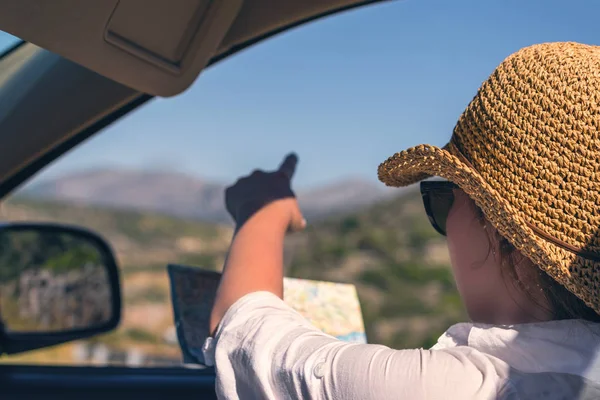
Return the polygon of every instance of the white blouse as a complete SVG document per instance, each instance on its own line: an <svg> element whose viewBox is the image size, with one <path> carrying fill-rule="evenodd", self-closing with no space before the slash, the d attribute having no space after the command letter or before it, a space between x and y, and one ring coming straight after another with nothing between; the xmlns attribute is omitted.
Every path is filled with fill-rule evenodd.
<svg viewBox="0 0 600 400"><path fill-rule="evenodd" d="M431 349L396 350L380 345L346 343L325 334L310 325L308 321L273 294L266 292L254 292L240 299L227 311L213 338L208 338L204 347L205 360L216 368L216 389L218 397L224 399L412 399L600 399L600 325L579 320L568 320L505 326L464 323L451 326Z"/></svg>

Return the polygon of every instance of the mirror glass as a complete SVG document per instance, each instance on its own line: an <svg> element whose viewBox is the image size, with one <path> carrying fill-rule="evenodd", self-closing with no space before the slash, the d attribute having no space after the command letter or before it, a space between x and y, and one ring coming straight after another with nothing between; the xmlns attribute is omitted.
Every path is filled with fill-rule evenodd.
<svg viewBox="0 0 600 400"><path fill-rule="evenodd" d="M107 251L97 239L81 232L58 228L20 227L13 229L9 228L0 229L0 316L4 331L12 333L61 332L93 328L107 323L112 317L112 289L107 262L114 262L111 256L107 258Z"/></svg>

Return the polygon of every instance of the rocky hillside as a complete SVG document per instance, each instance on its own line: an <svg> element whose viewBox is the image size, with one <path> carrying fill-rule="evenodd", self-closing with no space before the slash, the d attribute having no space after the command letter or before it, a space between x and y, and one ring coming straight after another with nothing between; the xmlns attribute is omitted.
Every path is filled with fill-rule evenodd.
<svg viewBox="0 0 600 400"><path fill-rule="evenodd" d="M451 274L445 242L430 226L423 211L419 193L413 190L360 211L332 217L310 225L306 231L289 236L286 245L286 276L354 283L357 287L363 310L369 341L399 347L430 346L448 325L465 317ZM125 302L124 322L118 331L101 339L117 347L141 345L145 351L176 358L180 356L175 341L166 338L173 326L165 264L173 262L216 269L220 269L232 232L229 226L182 219L153 213L128 211L60 203L13 199L3 205L3 218L10 220L31 220L58 221L85 226L104 235L115 248L122 267Z"/></svg>

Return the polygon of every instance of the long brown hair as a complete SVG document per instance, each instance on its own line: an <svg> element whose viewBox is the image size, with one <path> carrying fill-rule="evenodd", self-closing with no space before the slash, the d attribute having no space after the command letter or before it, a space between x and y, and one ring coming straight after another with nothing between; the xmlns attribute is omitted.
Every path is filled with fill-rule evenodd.
<svg viewBox="0 0 600 400"><path fill-rule="evenodd" d="M533 293L537 290L546 300L550 307L550 310L546 310L546 306L536 302L541 307L552 314L554 320L573 319L581 319L593 322L600 322L600 315L591 308L587 306L584 302L560 284L553 279L545 272L528 260L526 268L530 268L527 276L532 278L525 281L520 279L516 267L519 263L517 256L521 254L517 250L506 238L502 237L499 233L488 233L490 242L490 250L496 248L501 261L503 272L508 274L512 279L518 289L523 291L534 301ZM485 215L476 205L480 221L483 225L486 223Z"/></svg>

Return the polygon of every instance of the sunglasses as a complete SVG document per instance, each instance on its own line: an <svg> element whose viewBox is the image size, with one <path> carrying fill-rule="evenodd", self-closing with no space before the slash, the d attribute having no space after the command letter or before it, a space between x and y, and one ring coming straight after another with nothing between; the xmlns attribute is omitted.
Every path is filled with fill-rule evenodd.
<svg viewBox="0 0 600 400"><path fill-rule="evenodd" d="M434 229L442 235L446 236L446 224L448 215L454 201L454 194L453 190L459 188L456 184L446 181L422 181L420 184L420 188L425 210L429 220Z"/></svg>

